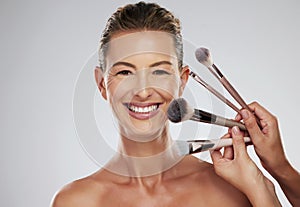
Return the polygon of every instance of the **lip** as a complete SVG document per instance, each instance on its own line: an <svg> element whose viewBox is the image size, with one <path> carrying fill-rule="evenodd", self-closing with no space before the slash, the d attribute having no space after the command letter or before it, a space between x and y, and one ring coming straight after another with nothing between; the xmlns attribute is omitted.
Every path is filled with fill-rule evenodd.
<svg viewBox="0 0 300 207"><path fill-rule="evenodd" d="M151 103L125 103L123 104L126 108L127 109L130 116L136 119L141 120L146 120L151 118L155 116L159 111L160 107L162 103L157 102L153 102ZM136 112L132 110L130 110L130 106L132 106L142 108L153 106L156 105L157 107L154 111L144 112Z"/></svg>

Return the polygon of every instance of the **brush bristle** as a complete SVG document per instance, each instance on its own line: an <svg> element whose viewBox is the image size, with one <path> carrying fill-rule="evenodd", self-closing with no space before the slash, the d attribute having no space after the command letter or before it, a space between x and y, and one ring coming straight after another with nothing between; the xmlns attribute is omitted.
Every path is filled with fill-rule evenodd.
<svg viewBox="0 0 300 207"><path fill-rule="evenodd" d="M180 122L187 120L188 120L192 117L194 113L194 109L191 107L189 105L185 99L183 98L177 98L179 99L174 99L170 104L168 108L167 114L170 121L177 123Z"/></svg>
<svg viewBox="0 0 300 207"><path fill-rule="evenodd" d="M198 48L195 52L196 59L201 63L207 67L211 67L213 65L213 61L209 50L206 48L200 47L202 48Z"/></svg>

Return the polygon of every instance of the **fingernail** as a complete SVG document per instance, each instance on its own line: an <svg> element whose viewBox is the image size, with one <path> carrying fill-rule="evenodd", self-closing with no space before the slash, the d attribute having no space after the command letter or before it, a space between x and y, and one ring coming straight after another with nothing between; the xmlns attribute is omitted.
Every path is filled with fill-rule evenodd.
<svg viewBox="0 0 300 207"><path fill-rule="evenodd" d="M239 128L236 126L234 126L232 130L235 135L238 135L240 132Z"/></svg>
<svg viewBox="0 0 300 207"><path fill-rule="evenodd" d="M241 112L243 119L248 119L249 117L249 112L246 110L242 110Z"/></svg>

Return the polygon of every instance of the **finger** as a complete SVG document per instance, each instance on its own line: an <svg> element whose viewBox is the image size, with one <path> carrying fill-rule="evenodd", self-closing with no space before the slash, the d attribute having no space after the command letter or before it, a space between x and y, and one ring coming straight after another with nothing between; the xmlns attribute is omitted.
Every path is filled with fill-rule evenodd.
<svg viewBox="0 0 300 207"><path fill-rule="evenodd" d="M254 102L249 105L250 109L252 109L257 116L258 117L261 119L261 124L263 127L262 132L267 133L268 129L265 129L265 127L274 128L278 128L278 121L276 117L266 109L256 102Z"/></svg>
<svg viewBox="0 0 300 207"><path fill-rule="evenodd" d="M224 158L232 160L234 158L234 154L233 147L231 146L227 146L229 147L225 147L224 150L223 156Z"/></svg>
<svg viewBox="0 0 300 207"><path fill-rule="evenodd" d="M242 117L240 113L238 113L235 118L236 121L241 121L242 119Z"/></svg>
<svg viewBox="0 0 300 207"><path fill-rule="evenodd" d="M228 128L228 134L232 134L232 128ZM231 137L231 136L230 135L230 137Z"/></svg>
<svg viewBox="0 0 300 207"><path fill-rule="evenodd" d="M259 142L263 136L264 136L257 123L256 120L255 116L252 113L245 109L244 108L241 112L245 125L250 136L252 141L254 144Z"/></svg>
<svg viewBox="0 0 300 207"><path fill-rule="evenodd" d="M223 157L220 151L218 150L212 150L214 151L210 151L211 158L213 163L217 163L219 160L223 158Z"/></svg>
<svg viewBox="0 0 300 207"><path fill-rule="evenodd" d="M273 119L274 115L272 114L266 109L258 103L256 102L252 102L254 103L249 104L249 108L255 113L260 120L269 120Z"/></svg>
<svg viewBox="0 0 300 207"><path fill-rule="evenodd" d="M224 134L221 138L222 139L226 138L230 138L231 137L230 133L228 133Z"/></svg>
<svg viewBox="0 0 300 207"><path fill-rule="evenodd" d="M249 136L248 132L246 131L241 131L241 132L243 136L244 137ZM228 128L228 133L230 138L233 136L231 135L232 133L232 128Z"/></svg>
<svg viewBox="0 0 300 207"><path fill-rule="evenodd" d="M234 155L234 159L241 157L243 157L246 152L246 145L245 145L243 136L241 132L237 126L234 126L232 130L233 145Z"/></svg>
<svg viewBox="0 0 300 207"><path fill-rule="evenodd" d="M232 146L228 146L230 147L226 147L224 148L223 157L229 159L233 159L233 150ZM231 138L231 135L229 133L225 134L222 138L221 136L221 139Z"/></svg>

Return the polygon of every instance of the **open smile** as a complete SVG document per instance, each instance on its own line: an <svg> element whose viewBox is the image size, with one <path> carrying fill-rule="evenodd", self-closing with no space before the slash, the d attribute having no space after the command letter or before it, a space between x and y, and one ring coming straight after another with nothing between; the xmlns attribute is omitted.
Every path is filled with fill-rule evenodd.
<svg viewBox="0 0 300 207"><path fill-rule="evenodd" d="M129 114L135 118L138 119L145 120L143 119L148 119L154 116L158 111L159 107L162 104L160 103L124 103L124 106L129 110Z"/></svg>

